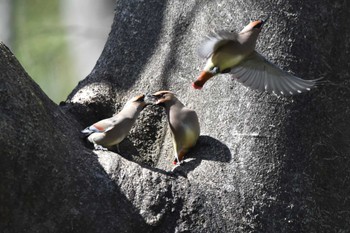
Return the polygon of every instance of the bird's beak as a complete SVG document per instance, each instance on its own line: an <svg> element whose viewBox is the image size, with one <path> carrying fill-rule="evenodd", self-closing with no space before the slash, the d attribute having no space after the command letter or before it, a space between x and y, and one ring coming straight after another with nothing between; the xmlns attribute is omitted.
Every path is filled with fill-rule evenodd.
<svg viewBox="0 0 350 233"><path fill-rule="evenodd" d="M262 23L265 24L268 20L270 16L267 16L263 21L262 19Z"/></svg>
<svg viewBox="0 0 350 233"><path fill-rule="evenodd" d="M192 83L193 88L197 89L201 89L204 85L210 78L214 76L214 74L209 72L203 71L199 76L196 81Z"/></svg>
<svg viewBox="0 0 350 233"><path fill-rule="evenodd" d="M266 23L269 18L269 16L268 16L263 20L258 20L251 23L252 28L262 28L265 23Z"/></svg>
<svg viewBox="0 0 350 233"><path fill-rule="evenodd" d="M147 96L146 94L144 100L147 105L156 104L157 100L157 98L151 94L147 94Z"/></svg>

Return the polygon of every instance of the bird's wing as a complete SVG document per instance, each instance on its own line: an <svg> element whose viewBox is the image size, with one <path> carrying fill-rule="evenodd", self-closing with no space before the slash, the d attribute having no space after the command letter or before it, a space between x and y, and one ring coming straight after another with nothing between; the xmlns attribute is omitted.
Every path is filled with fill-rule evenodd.
<svg viewBox="0 0 350 233"><path fill-rule="evenodd" d="M245 86L262 91L272 92L279 95L291 95L307 91L315 85L319 79L313 80L304 80L282 70L264 58L263 56L256 52L253 52L248 58L236 67L232 68L230 72L236 80L240 82Z"/></svg>
<svg viewBox="0 0 350 233"><path fill-rule="evenodd" d="M84 133L101 133L106 132L112 129L113 128L113 124L110 121L110 119L104 119L88 127L81 132Z"/></svg>
<svg viewBox="0 0 350 233"><path fill-rule="evenodd" d="M181 123L181 127L183 131L185 141L182 142L182 147L184 148L188 148L194 145L200 133L200 129L198 117L195 111L192 110L185 107L181 110L181 116L179 116L179 120Z"/></svg>
<svg viewBox="0 0 350 233"><path fill-rule="evenodd" d="M199 56L203 58L209 58L213 52L223 45L229 42L236 42L237 40L238 34L234 32L222 31L218 31L220 32L214 32L208 35L201 43L197 51Z"/></svg>

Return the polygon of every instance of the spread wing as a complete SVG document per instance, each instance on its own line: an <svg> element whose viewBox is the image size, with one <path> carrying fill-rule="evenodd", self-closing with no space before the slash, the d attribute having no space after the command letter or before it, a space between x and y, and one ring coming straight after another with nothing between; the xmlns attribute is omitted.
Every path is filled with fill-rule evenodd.
<svg viewBox="0 0 350 233"><path fill-rule="evenodd" d="M256 90L263 91L272 92L279 95L291 95L308 91L315 85L319 79L313 80L305 80L297 77L289 73L282 70L278 67L266 60L263 56L256 52L253 52L248 58L236 67L232 68L230 72L236 80L240 82L244 85L251 88Z"/></svg>

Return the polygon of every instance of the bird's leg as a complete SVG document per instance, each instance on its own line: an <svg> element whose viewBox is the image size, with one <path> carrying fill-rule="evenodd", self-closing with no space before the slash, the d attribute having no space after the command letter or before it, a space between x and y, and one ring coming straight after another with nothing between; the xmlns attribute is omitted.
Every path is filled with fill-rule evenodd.
<svg viewBox="0 0 350 233"><path fill-rule="evenodd" d="M177 154L174 156L176 157L173 163L175 165L172 169L171 171L174 172L176 168L180 166L184 161L183 160L184 157L187 152L187 150L182 150Z"/></svg>
<svg viewBox="0 0 350 233"><path fill-rule="evenodd" d="M94 148L97 150L100 150L107 151L107 148L104 147L100 145L96 144L94 144Z"/></svg>
<svg viewBox="0 0 350 233"><path fill-rule="evenodd" d="M183 161L183 159L185 155L187 152L186 150L182 150L177 154L174 156L176 157L173 163L175 165L180 165Z"/></svg>
<svg viewBox="0 0 350 233"><path fill-rule="evenodd" d="M174 165L180 165L180 161L178 156L176 155L178 154L175 154L175 158L173 162Z"/></svg>

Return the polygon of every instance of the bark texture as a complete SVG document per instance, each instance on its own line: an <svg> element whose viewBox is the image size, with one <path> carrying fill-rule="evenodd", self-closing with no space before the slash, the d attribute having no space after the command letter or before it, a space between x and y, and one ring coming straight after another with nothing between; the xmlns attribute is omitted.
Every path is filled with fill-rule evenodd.
<svg viewBox="0 0 350 233"><path fill-rule="evenodd" d="M105 48L92 73L75 88L66 101L58 107L53 104L27 75L5 47L1 44L1 135L0 227L3 231L11 232L27 230L33 232L55 231L94 232L345 232L350 226L349 176L350 105L349 72L349 7L345 1L306 1L302 2L282 1L168 1L118 0L114 22ZM208 82L202 91L192 90L190 83L198 74L205 61L198 59L195 51L202 37L212 30L219 29L239 30L252 19L268 16L270 20L264 27L258 43L258 50L278 65L306 79L325 77L320 87L308 93L292 97L280 97L247 89L226 75L219 76ZM126 100L137 94L157 91L161 89L171 89L183 103L197 111L200 121L202 135L196 148L188 155L186 163L174 173L169 172L173 155L172 146L163 111L156 107L147 107L142 113L131 133L121 145L120 153L92 151L79 137L80 129L119 110Z"/></svg>

